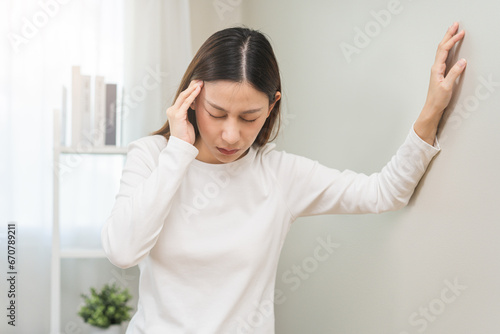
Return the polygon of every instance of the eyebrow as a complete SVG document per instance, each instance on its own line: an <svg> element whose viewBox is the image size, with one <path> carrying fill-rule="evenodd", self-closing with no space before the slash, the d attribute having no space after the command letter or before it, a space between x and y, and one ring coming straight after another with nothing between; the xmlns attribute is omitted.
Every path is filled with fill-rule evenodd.
<svg viewBox="0 0 500 334"><path fill-rule="evenodd" d="M205 98L205 101L211 106L216 109L224 112L228 112L225 109L211 102ZM258 109L253 109L247 110L241 113L242 114L249 114L258 112L262 110L262 108L256 108Z"/></svg>

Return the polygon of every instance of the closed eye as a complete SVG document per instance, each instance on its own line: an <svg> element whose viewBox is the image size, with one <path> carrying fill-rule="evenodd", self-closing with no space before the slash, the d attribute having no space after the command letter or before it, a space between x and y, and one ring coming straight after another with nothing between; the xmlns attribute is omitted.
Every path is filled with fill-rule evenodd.
<svg viewBox="0 0 500 334"><path fill-rule="evenodd" d="M207 111L207 112L210 116L214 118L219 119L226 117L226 115L222 116L215 116L211 114L211 113Z"/></svg>
<svg viewBox="0 0 500 334"><path fill-rule="evenodd" d="M227 115L220 116L216 116L207 111L207 112L212 118L219 119L225 118ZM242 118L241 119L245 122L249 122L248 123L254 122L258 119L249 120Z"/></svg>

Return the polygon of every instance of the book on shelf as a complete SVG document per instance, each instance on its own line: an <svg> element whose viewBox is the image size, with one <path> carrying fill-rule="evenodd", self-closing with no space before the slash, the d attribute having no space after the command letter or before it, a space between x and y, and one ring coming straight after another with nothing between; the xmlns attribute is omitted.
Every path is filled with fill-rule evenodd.
<svg viewBox="0 0 500 334"><path fill-rule="evenodd" d="M71 120L72 128L71 145L75 147L80 144L81 122L81 110L80 112L82 101L81 103L82 97L81 91L82 84L80 76L80 66L72 66L72 83L71 88L72 92L71 99Z"/></svg>
<svg viewBox="0 0 500 334"><path fill-rule="evenodd" d="M105 141L105 145L116 145L116 136L117 114L117 84L106 84L106 122Z"/></svg>
<svg viewBox="0 0 500 334"><path fill-rule="evenodd" d="M67 87L63 86L62 89L62 104L61 109L60 130L60 141L59 145L63 146L67 146L68 145L68 141L66 136L67 132L68 113L67 106L68 96L67 98L68 92Z"/></svg>
<svg viewBox="0 0 500 334"><path fill-rule="evenodd" d="M81 94L82 92L81 119L80 144L87 145L92 144L92 137L91 106L91 77L88 75L81 75L82 89Z"/></svg>
<svg viewBox="0 0 500 334"><path fill-rule="evenodd" d="M94 143L93 141L94 146L104 146L105 142L106 116L106 86L105 81L103 76L95 76L94 103L94 137L93 135Z"/></svg>
<svg viewBox="0 0 500 334"><path fill-rule="evenodd" d="M124 99L125 95L124 91L124 87L122 85L121 89L117 89L117 107L116 114L117 112L116 125L116 137L117 145L123 143L122 135L123 133L123 121L124 117L123 113Z"/></svg>
<svg viewBox="0 0 500 334"><path fill-rule="evenodd" d="M72 97L71 102L72 118L72 138L71 145L77 147L77 146L88 145L90 142L91 128L91 105L90 76L81 74L79 66L73 66L72 71Z"/></svg>

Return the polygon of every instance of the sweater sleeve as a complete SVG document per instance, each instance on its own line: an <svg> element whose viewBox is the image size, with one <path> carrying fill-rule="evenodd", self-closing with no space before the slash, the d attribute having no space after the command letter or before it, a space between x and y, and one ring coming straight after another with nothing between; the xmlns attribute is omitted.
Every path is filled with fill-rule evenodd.
<svg viewBox="0 0 500 334"><path fill-rule="evenodd" d="M111 262L120 268L127 268L138 264L143 258L147 256L155 244L172 205L173 198L184 176L189 165L198 154L198 150L193 146L175 137L171 136L165 148L158 146L153 137L146 137L131 143L128 148L127 157L120 183L120 188L115 200L113 208L101 231L101 239L104 251Z"/></svg>
<svg viewBox="0 0 500 334"><path fill-rule="evenodd" d="M294 219L298 217L323 214L350 214L377 213L396 210L405 206L413 193L415 188L433 157L440 151L439 144L436 140L433 147L416 135L413 126L404 143L380 172L367 175L349 170L341 171L325 167L316 161L290 154L283 154L278 160L277 170L281 171L276 176L280 187L282 188L284 199Z"/></svg>

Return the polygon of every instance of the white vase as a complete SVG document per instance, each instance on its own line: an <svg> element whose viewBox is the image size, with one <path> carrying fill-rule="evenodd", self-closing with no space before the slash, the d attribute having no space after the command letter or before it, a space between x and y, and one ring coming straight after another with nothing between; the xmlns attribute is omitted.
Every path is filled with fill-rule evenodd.
<svg viewBox="0 0 500 334"><path fill-rule="evenodd" d="M94 334L121 334L121 326L119 325L113 325L105 329L97 327L92 326L92 330L91 333Z"/></svg>

